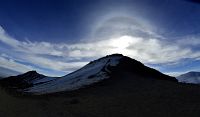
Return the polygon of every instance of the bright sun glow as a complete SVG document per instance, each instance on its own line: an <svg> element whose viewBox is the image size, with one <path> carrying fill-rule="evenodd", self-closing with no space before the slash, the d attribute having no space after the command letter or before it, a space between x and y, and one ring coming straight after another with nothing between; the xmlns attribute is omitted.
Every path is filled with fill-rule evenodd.
<svg viewBox="0 0 200 117"><path fill-rule="evenodd" d="M125 35L126 36L122 36L118 38L112 39L111 40L110 45L113 47L112 52L113 53L118 53L125 54L126 55L130 53L130 50L128 48L129 46L137 41L138 40L133 38L133 37Z"/></svg>

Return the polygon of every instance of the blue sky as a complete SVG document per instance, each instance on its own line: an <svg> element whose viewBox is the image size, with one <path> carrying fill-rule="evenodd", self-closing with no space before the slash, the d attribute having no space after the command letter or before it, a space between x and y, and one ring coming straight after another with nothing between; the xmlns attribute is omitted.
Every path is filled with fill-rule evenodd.
<svg viewBox="0 0 200 117"><path fill-rule="evenodd" d="M200 4L186 0L101 0L28 0L0 0L0 67L13 70L20 72L25 72L31 70L36 70L41 73L52 76L57 76L64 75L78 69L86 64L90 61L109 54L116 53L121 53L125 55L138 60L165 73L172 74L178 74L189 71L200 71Z"/></svg>

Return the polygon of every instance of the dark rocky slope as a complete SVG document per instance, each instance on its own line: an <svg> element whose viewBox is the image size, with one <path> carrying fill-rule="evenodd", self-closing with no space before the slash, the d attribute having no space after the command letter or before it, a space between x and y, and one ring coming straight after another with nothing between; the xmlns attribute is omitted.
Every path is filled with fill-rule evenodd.
<svg viewBox="0 0 200 117"><path fill-rule="evenodd" d="M3 79L0 79L0 82L1 86L9 88L23 89L26 88L33 86L33 81L39 79L45 78L46 76L39 74L35 71L30 71L28 72L20 75L8 77Z"/></svg>
<svg viewBox="0 0 200 117"><path fill-rule="evenodd" d="M149 79L136 75L131 75L125 72L121 72L116 74L109 79L103 81L91 86L74 91L70 92L54 93L56 94L37 96L22 96L18 94L14 97L2 92L0 89L0 114L4 117L46 117L44 116L53 117L118 117L199 117L200 113L200 87L196 85L181 84L174 82L163 80L157 80Z"/></svg>

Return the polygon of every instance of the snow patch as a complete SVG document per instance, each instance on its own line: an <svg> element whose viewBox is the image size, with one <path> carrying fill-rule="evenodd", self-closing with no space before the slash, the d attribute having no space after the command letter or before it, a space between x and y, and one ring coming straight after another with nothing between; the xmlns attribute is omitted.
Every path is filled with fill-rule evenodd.
<svg viewBox="0 0 200 117"><path fill-rule="evenodd" d="M47 82L57 79L53 77L43 77L43 78L32 80L31 83L36 84Z"/></svg>
<svg viewBox="0 0 200 117"><path fill-rule="evenodd" d="M46 83L39 84L24 90L24 92L32 93L37 94L44 94L57 92L66 91L70 91L78 89L91 84L96 83L102 80L109 78L109 72L108 66L116 66L119 62L122 57L123 56L109 56L98 60L96 60L88 64L82 68L72 73L60 78L56 78L56 79L48 77L49 78L44 78L40 80L37 80L33 83L40 83L44 81ZM47 81L49 82L46 82Z"/></svg>

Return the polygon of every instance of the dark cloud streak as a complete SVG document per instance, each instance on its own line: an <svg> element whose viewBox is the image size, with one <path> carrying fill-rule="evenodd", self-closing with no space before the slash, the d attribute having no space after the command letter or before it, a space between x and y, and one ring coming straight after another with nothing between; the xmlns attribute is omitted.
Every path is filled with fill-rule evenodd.
<svg viewBox="0 0 200 117"><path fill-rule="evenodd" d="M187 0L185 1L196 3L200 4L200 0Z"/></svg>

